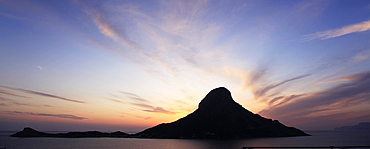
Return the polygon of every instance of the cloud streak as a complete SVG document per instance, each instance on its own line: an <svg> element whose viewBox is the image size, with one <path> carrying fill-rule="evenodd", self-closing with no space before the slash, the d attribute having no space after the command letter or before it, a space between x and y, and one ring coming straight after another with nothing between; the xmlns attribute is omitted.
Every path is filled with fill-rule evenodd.
<svg viewBox="0 0 370 149"><path fill-rule="evenodd" d="M93 21L99 29L101 33L110 38L130 48L134 49L138 49L137 45L134 43L121 33L117 31L118 30L114 28L105 20L104 19L103 14L96 11L87 11L92 17Z"/></svg>
<svg viewBox="0 0 370 149"><path fill-rule="evenodd" d="M4 97L0 96L0 100L3 101L11 101L11 99Z"/></svg>
<svg viewBox="0 0 370 149"><path fill-rule="evenodd" d="M304 78L312 74L306 74L304 75L303 75L291 78L280 82L275 84L270 84L266 86L258 88L255 92L254 90L254 95L256 99L257 99L264 96L271 90L273 90L273 89L283 85L290 82Z"/></svg>
<svg viewBox="0 0 370 149"><path fill-rule="evenodd" d="M194 0L190 1L173 1L175 2L160 1L158 4L161 10L154 12L148 11L134 4L119 4L111 5L107 4L98 8L82 2L78 2L84 11L89 17L101 35L110 39L116 43L115 48L102 44L104 49L122 56L141 65L143 70L160 77L171 75L175 77L182 77L182 71L189 69L199 69L205 72L215 72L218 67L214 62L222 63L223 55L219 54L219 47L211 47L214 43L218 43L222 33L222 26L228 21L222 20L214 20L214 23L205 22L206 12L213 8L209 7L210 2L206 0ZM124 23L117 21L117 15L121 20L125 20ZM222 3L214 2L221 6ZM162 79L165 81L169 79ZM215 22L220 21L220 23Z"/></svg>
<svg viewBox="0 0 370 149"><path fill-rule="evenodd" d="M13 111L6 111L7 114L12 115L22 115L37 116L52 117L68 119L77 120L83 120L88 118L73 115L65 114L56 114L40 113L27 112Z"/></svg>
<svg viewBox="0 0 370 149"><path fill-rule="evenodd" d="M308 41L316 39L324 40L337 37L343 36L349 34L358 32L362 32L370 30L370 19L369 21L365 21L360 23L350 25L335 29L324 31L306 35L303 36L303 40L306 41Z"/></svg>
<svg viewBox="0 0 370 149"><path fill-rule="evenodd" d="M13 90L18 91L19 91L30 94L35 95L46 97L62 100L71 102L80 103L85 103L87 102L76 100L70 99L54 95L46 93L35 91L25 89L17 88L2 86L0 87L2 87ZM17 96L19 96L18 94Z"/></svg>
<svg viewBox="0 0 370 149"><path fill-rule="evenodd" d="M25 98L29 98L30 97L19 95L17 94L8 90L7 90L0 88L0 94L3 94L17 97Z"/></svg>
<svg viewBox="0 0 370 149"><path fill-rule="evenodd" d="M15 101L11 103L14 105L19 106L23 106L38 107L49 107L50 108L55 106L47 105L33 104L29 103L25 103L15 102Z"/></svg>
<svg viewBox="0 0 370 149"><path fill-rule="evenodd" d="M299 97L304 96L304 94L300 94L298 95L282 96L276 97L270 100L269 99L269 104L271 105L278 106L290 101Z"/></svg>
<svg viewBox="0 0 370 149"><path fill-rule="evenodd" d="M127 115L138 118L142 119L147 120L151 119L153 117L149 117L139 116L127 113L123 113L121 114ZM122 116L120 117L124 117L126 116Z"/></svg>
<svg viewBox="0 0 370 149"><path fill-rule="evenodd" d="M0 106L8 106L8 104L2 103L0 103Z"/></svg>
<svg viewBox="0 0 370 149"><path fill-rule="evenodd" d="M147 112L160 113L172 115L176 114L176 112L172 112L164 109L161 107L155 107L147 104L137 103L133 103L131 104L142 108L145 108L141 110Z"/></svg>
<svg viewBox="0 0 370 149"><path fill-rule="evenodd" d="M23 106L38 107L54 107L54 106L43 104L45 105L36 104L28 103L24 103L18 102L12 99L0 96L0 101L4 101L9 103L7 104L3 103L2 106Z"/></svg>
<svg viewBox="0 0 370 149"><path fill-rule="evenodd" d="M363 51L362 51L358 53L352 57L351 58L352 62L358 63L359 62L365 61L370 59L370 50L365 50Z"/></svg>
<svg viewBox="0 0 370 149"><path fill-rule="evenodd" d="M346 110L350 109L351 107L358 106L364 103L370 104L370 72L365 72L357 74L348 76L337 79L345 81L345 82L321 91L310 93L298 95L294 95L285 97L278 97L269 101L272 103L279 102L277 101L282 100L280 103L270 107L259 113L268 117L272 117L282 119L288 121L293 121L298 119L302 120L302 118L313 117L318 118L316 117L328 116L333 115L333 119L336 114L346 113ZM284 101L284 100L288 100L290 102ZM359 111L362 109L356 109Z"/></svg>
<svg viewBox="0 0 370 149"><path fill-rule="evenodd" d="M105 98L107 99L114 102L124 104L124 102L119 100L110 98Z"/></svg>
<svg viewBox="0 0 370 149"><path fill-rule="evenodd" d="M136 94L122 91L119 92L123 94L125 94L128 98L138 101L143 102L147 102L149 101L145 99Z"/></svg>

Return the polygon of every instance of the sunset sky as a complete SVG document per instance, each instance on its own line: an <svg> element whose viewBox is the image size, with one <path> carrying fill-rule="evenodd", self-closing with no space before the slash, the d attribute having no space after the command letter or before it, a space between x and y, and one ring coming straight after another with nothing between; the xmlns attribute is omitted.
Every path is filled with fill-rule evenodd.
<svg viewBox="0 0 370 149"><path fill-rule="evenodd" d="M345 125L354 125L360 122L370 122L370 0L364 0L222 0L103 0L0 0L0 130L21 130L24 126L46 131L83 131L88 130L138 132L161 123L168 123L183 117L197 109L198 104L208 92L215 88L223 86L230 90L235 101L247 109L264 117L278 120L284 124L306 130L323 130Z"/></svg>

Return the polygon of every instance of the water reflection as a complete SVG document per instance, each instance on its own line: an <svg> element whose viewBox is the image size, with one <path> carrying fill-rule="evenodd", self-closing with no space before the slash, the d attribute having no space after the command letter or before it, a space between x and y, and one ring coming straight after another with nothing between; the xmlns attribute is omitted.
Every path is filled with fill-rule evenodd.
<svg viewBox="0 0 370 149"><path fill-rule="evenodd" d="M157 149L219 149L231 148L240 149L243 147L252 146L267 146L265 147L274 146L355 146L357 145L370 146L370 132L346 132L324 131L318 131L316 132L308 132L313 136L297 137L271 138L243 139L241 140L210 140L164 139L145 139L123 138L13 138L6 136L0 136L0 146L6 146L7 148L18 149L28 148L29 149L39 149L48 148L65 149L69 148L90 149L106 148L113 149L140 149L144 148Z"/></svg>

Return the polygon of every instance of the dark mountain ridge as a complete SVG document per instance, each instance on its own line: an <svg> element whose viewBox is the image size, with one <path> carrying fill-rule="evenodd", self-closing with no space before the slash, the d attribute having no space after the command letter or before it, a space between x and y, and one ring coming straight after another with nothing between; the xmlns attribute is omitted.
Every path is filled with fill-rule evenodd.
<svg viewBox="0 0 370 149"><path fill-rule="evenodd" d="M217 138L221 139L238 138L271 137L303 136L309 135L300 130L292 127L287 127L276 120L274 121L264 118L245 109L233 100L229 91L223 87L212 89L200 103L197 110L183 118L171 123L164 123L148 129L134 135L135 137L154 138Z"/></svg>

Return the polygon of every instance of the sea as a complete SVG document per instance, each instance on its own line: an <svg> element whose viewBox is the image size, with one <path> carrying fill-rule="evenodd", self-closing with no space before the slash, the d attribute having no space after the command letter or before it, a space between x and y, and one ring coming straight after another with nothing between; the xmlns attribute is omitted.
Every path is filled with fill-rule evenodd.
<svg viewBox="0 0 370 149"><path fill-rule="evenodd" d="M304 131L312 136L294 137L266 138L243 139L233 140L205 140L183 139L148 139L126 138L19 138L9 137L9 135L15 132L0 132L0 149L76 149L153 149L242 149L242 147L297 147L336 146L370 146L370 131Z"/></svg>

